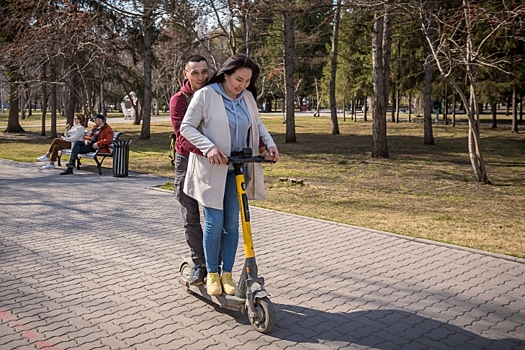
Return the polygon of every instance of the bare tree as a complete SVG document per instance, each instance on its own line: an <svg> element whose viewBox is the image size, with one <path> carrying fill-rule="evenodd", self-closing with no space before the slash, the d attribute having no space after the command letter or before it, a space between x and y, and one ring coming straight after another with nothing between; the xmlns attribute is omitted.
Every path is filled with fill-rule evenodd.
<svg viewBox="0 0 525 350"><path fill-rule="evenodd" d="M17 75L18 69L16 68L7 68L7 75L9 82L9 89L10 87L9 96L10 106L8 116L8 120L7 127L4 132L9 132L13 133L20 132L25 132L25 131L20 124L19 119L19 102L18 79Z"/></svg>
<svg viewBox="0 0 525 350"><path fill-rule="evenodd" d="M221 35L227 38L228 46L231 54L239 53L239 47L238 40L242 39L242 50L244 54L249 55L250 51L251 13L256 10L259 5L259 1L241 0L237 1L225 0L200 0L203 6L208 6L212 9L216 29L211 32L219 31Z"/></svg>
<svg viewBox="0 0 525 350"><path fill-rule="evenodd" d="M480 138L479 108L477 86L477 73L478 67L483 66L502 70L505 59L505 54L488 56L484 55L485 46L494 39L497 33L525 14L525 5L503 0L499 6L495 3L491 3L485 8L482 3L466 0L462 0L461 5L448 11L427 11L427 1L418 0L412 3L416 8L410 10L419 12L421 19L421 25L432 53L434 61L440 73L456 91L462 101L468 117L468 142L469 156L476 180L481 183L490 184L481 149ZM468 93L463 90L453 74L458 70L464 71L469 84ZM433 37L428 25L433 20L439 35ZM484 30L478 30L481 26Z"/></svg>
<svg viewBox="0 0 525 350"><path fill-rule="evenodd" d="M284 7L283 12L283 28L284 50L284 62L285 84L286 88L285 101L286 134L285 141L287 143L296 143L295 122L294 93L294 68L293 70L294 62L294 47L295 43L294 34L294 22L293 7L289 5L289 1L283 0Z"/></svg>
<svg viewBox="0 0 525 350"><path fill-rule="evenodd" d="M41 77L42 85L41 91L42 89L41 111L42 112L41 127L41 136L45 136L46 134L46 121L47 107L48 99L47 86L48 88L47 79L48 81L47 74L47 68L48 64L49 63L45 62L42 66L42 73Z"/></svg>
<svg viewBox="0 0 525 350"><path fill-rule="evenodd" d="M340 134L339 129L337 115L336 92L337 61L338 45L338 38L340 17L341 7L341 0L337 0L335 7L333 22L333 31L332 44L331 61L330 84L330 106L331 112L332 134Z"/></svg>
<svg viewBox="0 0 525 350"><path fill-rule="evenodd" d="M373 40L372 42L373 64L373 86L374 92L372 96L373 137L373 142L372 157L381 158L389 158L386 129L386 110L388 99L388 90L389 84L392 32L392 8L393 0L388 0L378 4L374 10Z"/></svg>
<svg viewBox="0 0 525 350"><path fill-rule="evenodd" d="M213 10L218 27L222 30L223 35L225 35L228 39L229 48L232 55L237 52L237 38L235 34L235 20L236 20L234 3L233 1L215 0L208 0L209 4Z"/></svg>
<svg viewBox="0 0 525 350"><path fill-rule="evenodd" d="M50 63L50 79L52 83L51 86L50 100L51 118L51 138L57 138L57 129L56 131L57 123L57 93L56 64L53 59Z"/></svg>
<svg viewBox="0 0 525 350"><path fill-rule="evenodd" d="M107 43L111 43L111 35L119 37L116 30L107 30L107 20L102 13L92 6L94 1L86 1L80 6L78 1L52 2L41 0L30 2L24 2L24 11L7 12L2 19L3 34L11 38L0 53L1 59L19 68L18 79L34 91L41 86L48 85L55 95L51 108L51 136L56 136L56 109L60 107L72 123L74 112L82 102L84 106L92 106L95 99L88 98L98 89L101 69L97 65L104 57L113 53L108 47ZM45 113L42 123L42 134L45 135ZM47 91L42 91L42 101L47 100ZM47 65L49 65L50 75L45 74ZM93 108L85 108L86 112L91 112ZM45 104L42 111L47 112Z"/></svg>
<svg viewBox="0 0 525 350"><path fill-rule="evenodd" d="M424 144L433 145L435 144L432 126L432 99L431 101L432 83L433 68L432 61L432 49L430 45L427 48L427 57L425 61L425 73L424 84L423 103L424 125ZM429 21L426 25L428 36L432 43L434 40L434 16L430 16ZM433 14L435 10L436 2L435 0L431 0L429 3L429 13Z"/></svg>
<svg viewBox="0 0 525 350"><path fill-rule="evenodd" d="M143 120L141 131L140 139L150 139L151 110L152 98L152 72L153 56L152 47L155 40L154 27L154 23L155 19L154 12L158 5L156 0L144 0L143 7L144 5L142 19L144 43L144 62L143 66L144 70L144 88L142 116Z"/></svg>
<svg viewBox="0 0 525 350"><path fill-rule="evenodd" d="M518 119L517 114L518 116L517 109L517 105L518 101L517 96L517 90L516 85L514 82L512 85L512 115L511 132L516 133L518 133Z"/></svg>

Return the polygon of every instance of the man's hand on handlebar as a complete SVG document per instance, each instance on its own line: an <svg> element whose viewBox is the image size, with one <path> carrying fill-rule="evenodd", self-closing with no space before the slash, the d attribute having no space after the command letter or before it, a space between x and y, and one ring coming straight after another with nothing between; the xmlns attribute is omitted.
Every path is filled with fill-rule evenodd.
<svg viewBox="0 0 525 350"><path fill-rule="evenodd" d="M279 158L279 152L276 146L271 146L260 155L262 155L264 156L266 160L272 160L275 162L277 162Z"/></svg>

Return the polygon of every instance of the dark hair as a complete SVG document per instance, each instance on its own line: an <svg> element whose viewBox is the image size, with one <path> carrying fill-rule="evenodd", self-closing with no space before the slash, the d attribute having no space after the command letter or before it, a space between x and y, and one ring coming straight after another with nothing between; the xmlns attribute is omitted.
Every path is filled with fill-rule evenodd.
<svg viewBox="0 0 525 350"><path fill-rule="evenodd" d="M207 84L220 83L226 80L224 74L230 75L234 73L237 69L243 67L248 68L252 71L252 75L249 86L246 89L252 93L254 99L257 99L257 90L255 85L258 79L260 74L260 70L258 65L245 55L239 54L235 54L226 60L223 65L210 79Z"/></svg>
<svg viewBox="0 0 525 350"><path fill-rule="evenodd" d="M193 56L189 56L185 61L185 66L191 62L198 62L205 61L207 64L207 59L200 55L191 55Z"/></svg>
<svg viewBox="0 0 525 350"><path fill-rule="evenodd" d="M85 120L85 116L81 113L74 113L74 117L75 117L81 122L83 122Z"/></svg>

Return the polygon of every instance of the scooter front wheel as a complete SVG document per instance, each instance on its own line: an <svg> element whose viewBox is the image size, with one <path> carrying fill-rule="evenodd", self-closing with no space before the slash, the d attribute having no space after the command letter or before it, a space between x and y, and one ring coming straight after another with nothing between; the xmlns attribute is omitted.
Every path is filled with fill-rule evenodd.
<svg viewBox="0 0 525 350"><path fill-rule="evenodd" d="M256 317L250 318L250 322L255 329L259 332L264 333L268 333L273 327L275 323L275 313L272 302L266 297L262 298L255 298L254 305L256 313Z"/></svg>

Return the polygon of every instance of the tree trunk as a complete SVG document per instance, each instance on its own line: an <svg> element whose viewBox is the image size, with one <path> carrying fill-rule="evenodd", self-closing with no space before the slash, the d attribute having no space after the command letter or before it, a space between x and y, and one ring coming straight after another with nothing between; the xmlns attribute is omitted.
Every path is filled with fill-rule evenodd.
<svg viewBox="0 0 525 350"><path fill-rule="evenodd" d="M316 110L313 116L315 117L319 117L320 115L320 93L319 88L318 81L317 77L314 77L314 80L316 92Z"/></svg>
<svg viewBox="0 0 525 350"><path fill-rule="evenodd" d="M424 115L424 144L430 145L434 145L435 143L433 135L432 120L432 102L431 98L432 88L432 58L432 51L428 43L427 45L427 57L425 63L424 93L423 99ZM429 40L433 43L434 37L434 21L432 16L431 18L428 31ZM433 13L436 5L435 0L433 0L429 3L431 16Z"/></svg>
<svg viewBox="0 0 525 350"><path fill-rule="evenodd" d="M516 84L512 84L512 123L511 132L514 133L518 133L518 127L517 108L517 93Z"/></svg>
<svg viewBox="0 0 525 350"><path fill-rule="evenodd" d="M52 60L50 63L50 71L51 91L50 98L51 120L51 138L53 139L57 137L57 94L56 75L55 64Z"/></svg>
<svg viewBox="0 0 525 350"><path fill-rule="evenodd" d="M392 102L391 107L391 122L395 123L396 121L396 114L397 106L396 101L397 103L396 96L396 86L394 83L392 86L392 91L391 98ZM388 108L388 101L386 104L386 108Z"/></svg>
<svg viewBox="0 0 525 350"><path fill-rule="evenodd" d="M15 78L11 78L9 83L10 89L9 96L10 106L8 116L8 120L7 127L5 132L13 132L11 133L26 132L21 126L19 120L19 100L18 85Z"/></svg>
<svg viewBox="0 0 525 350"><path fill-rule="evenodd" d="M145 1L144 6L143 22L144 44L144 95L142 107L142 120L143 122L141 132L140 139L150 139L151 104L152 100L152 66L153 56L152 47L154 40L154 28L153 13L155 1Z"/></svg>
<svg viewBox="0 0 525 350"><path fill-rule="evenodd" d="M411 91L409 91L408 102L409 100L408 107L408 120L409 124L411 122L412 106L412 95Z"/></svg>
<svg viewBox="0 0 525 350"><path fill-rule="evenodd" d="M397 59L398 65L397 63L396 80L395 85L396 95L395 93L396 98L395 102L396 106L396 113L395 117L396 123L400 123L400 115L401 85L401 74L402 76L401 69L402 62L401 57L401 42L400 38L397 42Z"/></svg>
<svg viewBox="0 0 525 350"><path fill-rule="evenodd" d="M92 90L93 89L89 88L88 80L85 75L80 66L77 63L77 67L76 71L78 75L81 80L82 84L81 83L82 88L81 89L83 97L83 108L86 114L86 118L88 118L93 115L95 114L94 111L91 101L93 100L92 94Z"/></svg>
<svg viewBox="0 0 525 350"><path fill-rule="evenodd" d="M456 98L456 94L454 91L452 105L453 105L452 118L452 126L455 127L456 125L456 102L457 104Z"/></svg>
<svg viewBox="0 0 525 350"><path fill-rule="evenodd" d="M366 96L365 101L363 116L363 121L366 122L367 120L367 116L369 107L368 100L368 96L367 98ZM372 104L372 100L370 97L370 105Z"/></svg>
<svg viewBox="0 0 525 350"><path fill-rule="evenodd" d="M492 124L491 128L497 128L497 105L496 103L492 103L491 105L492 119Z"/></svg>
<svg viewBox="0 0 525 350"><path fill-rule="evenodd" d="M43 80L42 89L42 95L41 110L42 114L41 123L41 136L45 136L46 134L46 120L47 108L48 96L47 89L48 85L47 70L47 62L42 65L42 82Z"/></svg>
<svg viewBox="0 0 525 350"><path fill-rule="evenodd" d="M470 94L470 98L472 102L468 112L469 122L469 135L468 140L469 150L469 154L471 162L477 181L487 184L490 184L486 171L484 161L480 147L480 134L479 115L476 91L475 82L471 81Z"/></svg>
<svg viewBox="0 0 525 350"><path fill-rule="evenodd" d="M356 106L356 99L354 96L351 101L352 105L351 112L352 110L352 121L353 119L355 123L357 121Z"/></svg>
<svg viewBox="0 0 525 350"><path fill-rule="evenodd" d="M294 58L294 47L295 43L294 30L294 19L292 10L287 1L284 1L285 9L283 15L284 60L285 82L285 106L286 130L285 143L296 143L296 141L294 107L294 80L293 76Z"/></svg>
<svg viewBox="0 0 525 350"><path fill-rule="evenodd" d="M524 121L523 120L523 93L521 93L520 96L520 122Z"/></svg>
<svg viewBox="0 0 525 350"><path fill-rule="evenodd" d="M105 106L104 83L103 85L104 77L103 71L101 74L100 89L99 113L105 116L107 116L107 114Z"/></svg>
<svg viewBox="0 0 525 350"><path fill-rule="evenodd" d="M26 95L25 90L24 92L20 92L20 96L19 100L20 106L21 115L21 119L24 120L26 119L26 112L25 114L26 108Z"/></svg>
<svg viewBox="0 0 525 350"><path fill-rule="evenodd" d="M31 117L33 115L32 112L34 110L36 111L36 102L38 98L38 94L36 91L35 94L34 99L35 103L33 106L32 100L33 102L32 94L33 94L32 92L29 98L29 105L28 116ZM34 106L34 108L32 107Z"/></svg>
<svg viewBox="0 0 525 350"><path fill-rule="evenodd" d="M336 82L337 62L338 40L338 35L340 15L341 4L341 0L337 0L334 14L332 46L331 59L330 89L330 104L331 114L332 134L340 134L338 124L337 114L336 93ZM343 110L345 107L343 105Z"/></svg>
<svg viewBox="0 0 525 350"><path fill-rule="evenodd" d="M250 54L249 45L251 20L250 16L251 12L251 6L250 1L246 0L243 0L242 5L243 16L242 17L242 25L244 33L244 40L243 47L245 55L249 56Z"/></svg>
<svg viewBox="0 0 525 350"><path fill-rule="evenodd" d="M343 120L345 123L346 119L346 97L344 97L343 100Z"/></svg>
<svg viewBox="0 0 525 350"><path fill-rule="evenodd" d="M445 125L448 125L448 86L449 85L445 84L445 89L443 101L443 107L444 105L443 112L443 116Z"/></svg>
<svg viewBox="0 0 525 350"><path fill-rule="evenodd" d="M400 83L398 83L396 90L396 123L399 123L400 121L400 111L401 95L401 91Z"/></svg>
<svg viewBox="0 0 525 350"><path fill-rule="evenodd" d="M386 124L386 106L388 98L389 70L385 65L390 65L389 54L390 48L385 46L392 42L383 36L387 35L392 30L384 27L391 22L387 20L390 9L388 5L383 5L383 11L377 9L374 14L373 35L372 43L373 63L373 83L372 108L373 128L372 132L373 138L372 158L389 158L387 141Z"/></svg>
<svg viewBox="0 0 525 350"><path fill-rule="evenodd" d="M65 115L67 120L67 123L73 126L74 124L74 116L75 110L77 103L77 96L74 90L74 86L78 86L77 83L78 83L74 76L76 76L75 72L72 72L72 76L71 78L72 82L72 86L69 86L69 97L66 106L66 111Z"/></svg>
<svg viewBox="0 0 525 350"><path fill-rule="evenodd" d="M1 113L4 113L5 112L4 103L3 86L0 90L0 109Z"/></svg>
<svg viewBox="0 0 525 350"><path fill-rule="evenodd" d="M466 71L470 84L470 101L471 105L468 112L469 124L469 154L474 172L476 176L476 180L486 184L490 184L486 170L480 146L480 130L477 91L476 67L473 60L474 50L474 32L471 21L472 17L470 11L470 0L463 0L464 8L464 19L467 25L466 56ZM468 101L464 100L465 106L468 106Z"/></svg>
<svg viewBox="0 0 525 350"><path fill-rule="evenodd" d="M391 51L393 31L393 27L392 23L393 19L392 11L393 5L394 0L386 0L384 6L384 14L383 33L382 37L383 63L383 72L384 82L383 87L384 91L383 95L385 102L384 100L385 112L388 105L388 98L390 85L391 59Z"/></svg>

